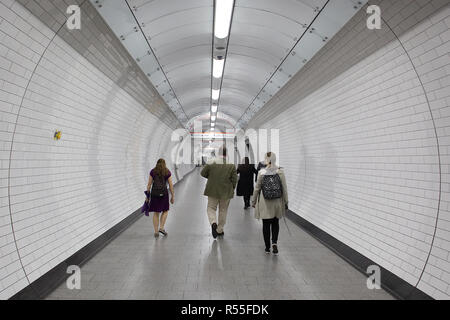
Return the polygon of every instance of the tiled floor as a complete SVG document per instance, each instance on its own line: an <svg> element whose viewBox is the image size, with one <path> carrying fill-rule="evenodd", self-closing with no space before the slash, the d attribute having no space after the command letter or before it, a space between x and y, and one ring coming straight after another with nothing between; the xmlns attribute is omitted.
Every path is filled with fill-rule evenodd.
<svg viewBox="0 0 450 320"><path fill-rule="evenodd" d="M46 299L248 299L394 299L383 290L369 290L366 286L366 278L338 256L288 220L290 235L284 221L280 221L279 256L265 255L260 221L254 219L252 210L244 211L242 198L234 198L230 205L224 238L212 239L206 213L206 197L202 196L205 181L196 170L176 186L176 202L169 214L166 229L170 235L154 239L151 218L143 217L119 236L81 268L81 290L69 290L64 283Z"/></svg>

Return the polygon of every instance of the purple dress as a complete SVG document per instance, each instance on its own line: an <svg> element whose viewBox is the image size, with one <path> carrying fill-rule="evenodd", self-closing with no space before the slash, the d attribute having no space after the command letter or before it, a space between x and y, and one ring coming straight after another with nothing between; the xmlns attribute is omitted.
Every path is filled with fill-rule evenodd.
<svg viewBox="0 0 450 320"><path fill-rule="evenodd" d="M155 198L151 197L150 200L149 211L152 212L161 212L168 211L169 209L169 193L167 192L165 196L161 198ZM167 180L171 177L171 173L169 170L168 173L165 178L167 184ZM152 177L154 180L155 174L153 169L149 172Z"/></svg>

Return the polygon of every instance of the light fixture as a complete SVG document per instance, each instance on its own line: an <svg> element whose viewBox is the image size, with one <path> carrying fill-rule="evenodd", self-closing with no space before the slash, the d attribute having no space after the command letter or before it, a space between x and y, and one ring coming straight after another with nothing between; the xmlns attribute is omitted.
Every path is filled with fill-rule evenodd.
<svg viewBox="0 0 450 320"><path fill-rule="evenodd" d="M224 62L226 60L222 59L218 60L219 59L213 59L213 77L217 78L221 78L223 74Z"/></svg>
<svg viewBox="0 0 450 320"><path fill-rule="evenodd" d="M212 89L212 98L213 100L217 100L218 99L220 94L220 90L218 89Z"/></svg>
<svg viewBox="0 0 450 320"><path fill-rule="evenodd" d="M234 4L234 0L216 0L215 6L214 29L214 34L216 38L222 39L227 37L229 33L230 26L233 9Z"/></svg>
<svg viewBox="0 0 450 320"><path fill-rule="evenodd" d="M218 106L216 105L212 105L211 108L211 112L213 113L217 112Z"/></svg>
<svg viewBox="0 0 450 320"><path fill-rule="evenodd" d="M212 117L211 115L211 120L213 123L216 119L216 116L214 115Z"/></svg>

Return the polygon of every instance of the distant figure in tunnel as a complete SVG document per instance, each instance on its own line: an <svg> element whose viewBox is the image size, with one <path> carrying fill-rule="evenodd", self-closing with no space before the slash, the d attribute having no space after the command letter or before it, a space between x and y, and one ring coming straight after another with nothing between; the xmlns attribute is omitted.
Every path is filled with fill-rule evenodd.
<svg viewBox="0 0 450 320"><path fill-rule="evenodd" d="M164 159L159 159L157 162L156 167L150 171L149 179L147 189L148 194L150 194L150 199L145 200L150 202L149 207L149 211L154 213L153 218L154 232L154 236L158 237L160 233L167 237L167 233L165 229L165 225L169 209L169 197L167 187L167 182L168 182L171 195L170 203L174 204L174 190L171 175L171 173L166 166L166 163ZM161 218L158 216L162 212Z"/></svg>
<svg viewBox="0 0 450 320"><path fill-rule="evenodd" d="M213 238L224 235L224 226L226 222L227 212L230 201L233 197L237 182L237 175L235 165L226 163L227 154L227 150L223 145L219 150L219 155L209 161L201 171L202 176L208 179L204 193L208 198L207 212L209 221L211 225ZM217 207L219 207L218 222L216 219L216 215Z"/></svg>
<svg viewBox="0 0 450 320"><path fill-rule="evenodd" d="M259 171L252 200L252 205L255 209L255 219L263 219L263 234L265 245L265 252L270 255L270 236L272 235L272 251L274 255L278 255L278 248L277 244L279 232L279 219L283 216L288 205L288 193L286 181L284 173L276 164L276 156L272 151L265 154L265 161L266 167Z"/></svg>
<svg viewBox="0 0 450 320"><path fill-rule="evenodd" d="M255 177L255 183L257 180L258 174L260 170L266 167L266 165L264 161L260 161L262 162L259 162L256 169L257 171L257 173Z"/></svg>
<svg viewBox="0 0 450 320"><path fill-rule="evenodd" d="M248 209L250 206L250 198L253 193L254 189L254 184L253 180L254 176L258 174L258 172L255 167L254 164L250 164L249 158L245 156L244 160L244 164L240 164L238 167L237 172L239 175L239 180L237 186L237 196L243 196L245 205L244 209Z"/></svg>

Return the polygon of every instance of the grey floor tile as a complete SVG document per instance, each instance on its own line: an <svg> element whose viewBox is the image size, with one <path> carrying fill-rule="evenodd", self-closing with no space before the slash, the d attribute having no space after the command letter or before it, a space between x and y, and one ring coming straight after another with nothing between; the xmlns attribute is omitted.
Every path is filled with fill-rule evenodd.
<svg viewBox="0 0 450 320"><path fill-rule="evenodd" d="M179 291L175 292L158 292L155 298L155 299L162 300L182 300L184 297L184 293Z"/></svg>
<svg viewBox="0 0 450 320"><path fill-rule="evenodd" d="M240 297L238 297L238 293L237 291L235 292L230 291L224 292L216 291L212 291L210 294L212 300L236 300Z"/></svg>
<svg viewBox="0 0 450 320"><path fill-rule="evenodd" d="M106 292L102 297L102 299L109 300L125 300L129 299L132 293L132 290L126 289L128 290L112 290L106 291Z"/></svg>
<svg viewBox="0 0 450 320"><path fill-rule="evenodd" d="M79 294L76 298L78 299L85 300L102 300L104 295L105 295L108 290L104 289L99 289L89 290L85 289L85 290L82 289Z"/></svg>
<svg viewBox="0 0 450 320"><path fill-rule="evenodd" d="M158 292L156 291L150 291L136 290L132 290L130 295L129 295L128 299L133 300L155 300L157 297Z"/></svg>
<svg viewBox="0 0 450 320"><path fill-rule="evenodd" d="M196 299L244 299L248 300L263 299L394 299L383 290L371 291L365 287L365 277L350 265L304 231L288 221L291 234L287 232L284 222L280 224L279 256L265 255L261 222L253 218L253 210L244 211L242 197L231 200L224 238L213 240L206 213L207 199L202 194L206 180L196 171L188 176L186 181L175 187L177 203L171 208L166 225L169 237L153 238L152 218L142 217L110 243L82 267L82 290L69 293L64 283L46 298L49 299Z"/></svg>
<svg viewBox="0 0 450 320"><path fill-rule="evenodd" d="M261 292L238 292L238 299L241 300L264 300L265 298L263 293Z"/></svg>
<svg viewBox="0 0 450 320"><path fill-rule="evenodd" d="M292 293L290 294L292 298L292 299L297 300L316 300L320 299L313 293L309 292L295 292L297 293Z"/></svg>
<svg viewBox="0 0 450 320"><path fill-rule="evenodd" d="M211 298L209 292L205 291L183 291L183 299L186 300L210 300Z"/></svg>

